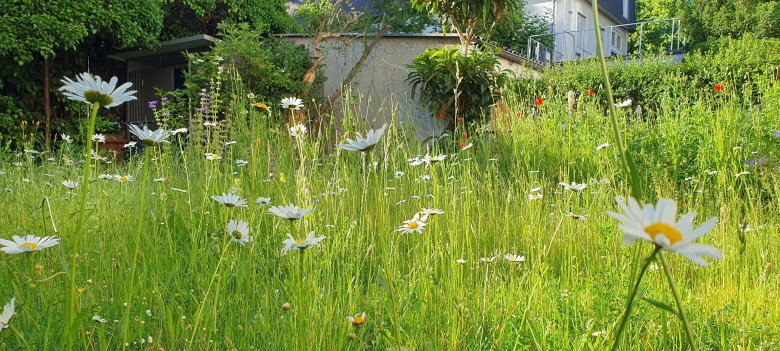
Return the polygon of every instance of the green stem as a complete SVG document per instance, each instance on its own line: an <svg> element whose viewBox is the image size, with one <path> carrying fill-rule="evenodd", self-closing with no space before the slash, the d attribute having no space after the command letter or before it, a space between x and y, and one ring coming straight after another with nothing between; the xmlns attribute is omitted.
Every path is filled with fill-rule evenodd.
<svg viewBox="0 0 780 351"><path fill-rule="evenodd" d="M666 258L663 254L659 254L660 259L666 276L673 294L676 303L680 318L683 322L684 328L690 347L692 351L696 351L697 348L690 323L685 313L684 313L682 301L678 292L671 273L668 262Z"/></svg>
<svg viewBox="0 0 780 351"><path fill-rule="evenodd" d="M652 253L644 262L641 268L637 279L627 301L624 314L623 315L616 331L615 341L611 350L617 350L623 333L629 317L633 308L633 303L637 295L640 284L648 267L658 253L659 254L661 247L657 245Z"/></svg>
<svg viewBox="0 0 780 351"><path fill-rule="evenodd" d="M198 328L205 303L210 293L214 283L216 280L220 270L221 265L223 261L230 243L229 239L226 239L223 244L224 246L219 258L219 260L214 272L211 280L202 301L199 305L193 322L193 331L190 338L189 342L189 346L191 349Z"/></svg>
<svg viewBox="0 0 780 351"><path fill-rule="evenodd" d="M621 159L621 163L624 170L628 175L631 183L631 192L633 197L637 199L641 198L641 191L638 174L634 172L624 145L617 117L618 115L615 106L611 84L608 73L606 62L604 55L603 47L599 22L599 17L598 0L592 0L592 6L593 12L595 33L599 59L602 73L607 93L610 114L617 147L619 151Z"/></svg>
<svg viewBox="0 0 780 351"><path fill-rule="evenodd" d="M141 234L143 230L145 210L146 203L145 199L147 191L149 155L153 150L153 148L149 147L144 150L143 177L140 198L141 203L140 212L135 239L135 244L131 267L130 286L125 299L127 306L125 310L125 315L123 327L122 340L123 349L125 349L125 345L127 345L127 338L130 321L130 312L132 305L133 292L135 285L135 276L138 256L140 249Z"/></svg>
<svg viewBox="0 0 780 351"><path fill-rule="evenodd" d="M83 177L83 185L81 189L81 198L79 210L79 215L76 228L73 233L72 244L73 245L70 272L70 280L66 308L65 323L61 337L61 342L67 340L67 350L73 350L73 342L70 336L70 329L74 322L77 314L77 309L76 275L79 245L81 242L81 234L85 216L90 181L91 165L92 137L94 133L96 118L100 105L99 103L93 103L88 125L85 146L85 157Z"/></svg>

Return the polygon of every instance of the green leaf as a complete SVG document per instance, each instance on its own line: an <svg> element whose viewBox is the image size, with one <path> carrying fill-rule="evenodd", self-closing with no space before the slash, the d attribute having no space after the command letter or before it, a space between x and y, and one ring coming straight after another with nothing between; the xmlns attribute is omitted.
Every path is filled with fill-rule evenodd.
<svg viewBox="0 0 780 351"><path fill-rule="evenodd" d="M641 300L643 300L655 307L667 312L671 313L679 319L682 320L682 318L681 314L670 306L662 302L649 298L645 297L641 297Z"/></svg>

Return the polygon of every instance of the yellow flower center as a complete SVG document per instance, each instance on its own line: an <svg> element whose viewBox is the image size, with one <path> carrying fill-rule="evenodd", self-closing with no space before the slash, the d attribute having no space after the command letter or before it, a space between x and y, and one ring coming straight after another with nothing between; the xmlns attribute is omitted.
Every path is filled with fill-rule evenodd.
<svg viewBox="0 0 780 351"><path fill-rule="evenodd" d="M683 240L683 236L678 230L673 227L663 223L658 222L646 227L645 232L649 234L654 241L656 239L657 235L662 234L668 239L671 245Z"/></svg>
<svg viewBox="0 0 780 351"><path fill-rule="evenodd" d="M304 240L302 239L299 239L295 240L296 244L303 244Z"/></svg>
<svg viewBox="0 0 780 351"><path fill-rule="evenodd" d="M364 324L366 320L365 319L362 315L358 315L353 318L354 319L353 324L356 326L360 326Z"/></svg>
<svg viewBox="0 0 780 351"><path fill-rule="evenodd" d="M120 176L119 179L121 182L125 182L129 180L130 179L126 176Z"/></svg>
<svg viewBox="0 0 780 351"><path fill-rule="evenodd" d="M19 247L25 251L34 251L36 250L38 246L36 243L30 242L26 242L21 245Z"/></svg>
<svg viewBox="0 0 780 351"><path fill-rule="evenodd" d="M89 90L84 93L84 97L88 102L93 103L97 103L101 106L106 106L111 104L112 100L111 96L106 94L101 93L93 90Z"/></svg>
<svg viewBox="0 0 780 351"><path fill-rule="evenodd" d="M241 240L243 236L243 235L240 231L236 230L237 231L233 231L232 236L237 240Z"/></svg>
<svg viewBox="0 0 780 351"><path fill-rule="evenodd" d="M408 228L412 230L417 229L419 226L420 225L416 222L411 222L408 224Z"/></svg>

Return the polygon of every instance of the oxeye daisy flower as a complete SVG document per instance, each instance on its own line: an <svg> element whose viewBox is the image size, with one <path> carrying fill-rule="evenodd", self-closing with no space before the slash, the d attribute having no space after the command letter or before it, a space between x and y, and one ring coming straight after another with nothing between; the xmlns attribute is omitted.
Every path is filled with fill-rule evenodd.
<svg viewBox="0 0 780 351"><path fill-rule="evenodd" d="M271 203L271 198L263 197L258 197L255 201L256 204L259 205L263 206L268 205Z"/></svg>
<svg viewBox="0 0 780 351"><path fill-rule="evenodd" d="M64 180L63 182L62 180L62 185L71 190L75 189L78 185L78 182L76 182L69 180Z"/></svg>
<svg viewBox="0 0 780 351"><path fill-rule="evenodd" d="M72 144L73 142L72 137L66 134L61 134L61 140L66 143L68 144Z"/></svg>
<svg viewBox="0 0 780 351"><path fill-rule="evenodd" d="M521 263L525 261L526 260L525 256L507 253L504 257L505 259L506 260L513 263Z"/></svg>
<svg viewBox="0 0 780 351"><path fill-rule="evenodd" d="M2 239L0 239L0 245L4 246L1 250L8 254L14 254L38 251L55 246L59 243L59 239L55 236L39 237L31 235L27 235L26 237L14 236L12 237L13 241Z"/></svg>
<svg viewBox="0 0 780 351"><path fill-rule="evenodd" d="M210 197L214 200L223 205L230 208L235 207L247 207L247 201L243 199L238 195L230 193L224 193L221 195L217 195Z"/></svg>
<svg viewBox="0 0 780 351"><path fill-rule="evenodd" d="M282 108L289 109L296 111L301 109L304 107L303 102L302 100L296 97L288 97L283 99L282 98L281 104Z"/></svg>
<svg viewBox="0 0 780 351"><path fill-rule="evenodd" d="M93 104L97 103L106 108L117 106L125 102L137 99L134 95L137 91L127 91L133 84L129 82L117 87L118 77L112 77L108 82L104 82L99 76L93 76L86 72L76 76L75 80L65 77L61 81L64 85L59 89L68 99Z"/></svg>
<svg viewBox="0 0 780 351"><path fill-rule="evenodd" d="M238 243L244 245L252 240L249 236L249 228L248 223L242 220L238 221L234 220L228 221L227 230L228 234L231 236L233 241Z"/></svg>
<svg viewBox="0 0 780 351"><path fill-rule="evenodd" d="M424 217L425 217L443 214L446 212L440 209L430 208L423 208L418 212Z"/></svg>
<svg viewBox="0 0 780 351"><path fill-rule="evenodd" d="M298 220L302 218L313 210L310 208L300 208L292 204L285 206L274 206L268 209L268 213L274 215L278 217L292 221Z"/></svg>
<svg viewBox="0 0 780 351"><path fill-rule="evenodd" d="M529 201L532 201L539 200L543 199L543 194L541 193L530 193L528 196Z"/></svg>
<svg viewBox="0 0 780 351"><path fill-rule="evenodd" d="M124 144L123 148L132 148L136 146L138 144L134 141L131 141L129 142L125 144Z"/></svg>
<svg viewBox="0 0 780 351"><path fill-rule="evenodd" d="M345 143L339 144L339 147L345 150L359 152L367 152L373 150L380 140L384 132L388 126L389 125L385 124L380 128L376 130L372 129L367 132L364 138L360 133L356 133L357 137L353 140L348 138Z"/></svg>
<svg viewBox="0 0 780 351"><path fill-rule="evenodd" d="M353 316L349 316L347 317L347 321L354 325L354 326L359 327L363 325L366 321L366 314L367 313L363 312L357 314Z"/></svg>
<svg viewBox="0 0 780 351"><path fill-rule="evenodd" d="M116 175L112 178L115 180L121 183L124 183L129 182L134 180L133 176L128 174L129 175Z"/></svg>
<svg viewBox="0 0 780 351"><path fill-rule="evenodd" d="M623 101L624 102L616 103L614 105L615 107L622 108L630 106L632 102L632 98L631 100L630 98Z"/></svg>
<svg viewBox="0 0 780 351"><path fill-rule="evenodd" d="M237 159L235 162L238 167L242 167L248 165L249 163L249 162L245 160Z"/></svg>
<svg viewBox="0 0 780 351"><path fill-rule="evenodd" d="M222 158L220 155L212 153L205 153L205 158L210 161L212 161L221 160Z"/></svg>
<svg viewBox="0 0 780 351"><path fill-rule="evenodd" d="M295 250L304 250L312 246L316 246L327 237L324 236L316 237L314 231L310 231L305 239L299 240L294 238L291 234L287 234L288 239L283 241L284 247L281 252L285 255L288 251Z"/></svg>
<svg viewBox="0 0 780 351"><path fill-rule="evenodd" d="M135 125L131 124L129 126L129 131L145 144L149 146L158 145L167 142L166 140L171 134L171 132L163 129L159 129L153 132L149 130L147 126L143 126L143 129L142 129Z"/></svg>
<svg viewBox="0 0 780 351"><path fill-rule="evenodd" d="M417 233L421 233L427 224L425 221L427 220L427 216L421 215L420 213L416 213L412 219L404 221L402 225L398 227L395 231L404 234Z"/></svg>
<svg viewBox="0 0 780 351"><path fill-rule="evenodd" d="M497 256L492 256L494 257L484 257L480 258L480 261L484 263L491 263L495 261L496 257Z"/></svg>
<svg viewBox="0 0 780 351"><path fill-rule="evenodd" d="M297 124L289 128L290 136L296 138L302 138L307 132L307 128L302 124Z"/></svg>
<svg viewBox="0 0 780 351"><path fill-rule="evenodd" d="M602 144L601 144L594 149L597 151L599 151L607 147L611 146L612 145L608 143L604 143Z"/></svg>
<svg viewBox="0 0 780 351"><path fill-rule="evenodd" d="M575 191L580 191L584 190L587 186L588 185L584 183L580 183L572 182L571 184L564 182L560 182L559 184L563 186L566 190Z"/></svg>
<svg viewBox="0 0 780 351"><path fill-rule="evenodd" d="M92 137L92 141L94 142L105 143L106 139L104 134L94 134Z"/></svg>
<svg viewBox="0 0 780 351"><path fill-rule="evenodd" d="M569 211L567 211L564 215L571 218L575 220L585 221L586 219L586 215L583 214L583 215L574 214L573 212Z"/></svg>
<svg viewBox="0 0 780 351"><path fill-rule="evenodd" d="M11 299L4 307L2 313L0 313L0 331L8 327L9 325L10 319L14 316L15 312L15 298L11 298Z"/></svg>
<svg viewBox="0 0 780 351"><path fill-rule="evenodd" d="M693 222L697 212L689 212L676 220L677 204L673 199L660 199L655 206L651 204L647 204L642 208L634 198L629 198L627 203L618 197L616 201L625 213L608 212L609 216L621 222L620 229L624 232L623 243L629 245L639 240L645 240L651 242L657 246L672 252L678 253L700 265L707 266L707 262L700 256L708 256L719 260L723 256L720 250L708 245L691 243L711 231L717 222L717 217L712 217L699 227L695 228Z"/></svg>

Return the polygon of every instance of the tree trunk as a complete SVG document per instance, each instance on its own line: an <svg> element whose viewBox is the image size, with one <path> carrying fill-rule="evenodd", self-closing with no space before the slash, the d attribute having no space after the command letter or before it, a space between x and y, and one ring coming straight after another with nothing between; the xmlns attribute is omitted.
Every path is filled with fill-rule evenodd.
<svg viewBox="0 0 780 351"><path fill-rule="evenodd" d="M45 144L46 150L51 150L51 116L50 103L49 80L49 62L48 58L44 58L44 75L43 79L44 111L45 137Z"/></svg>

